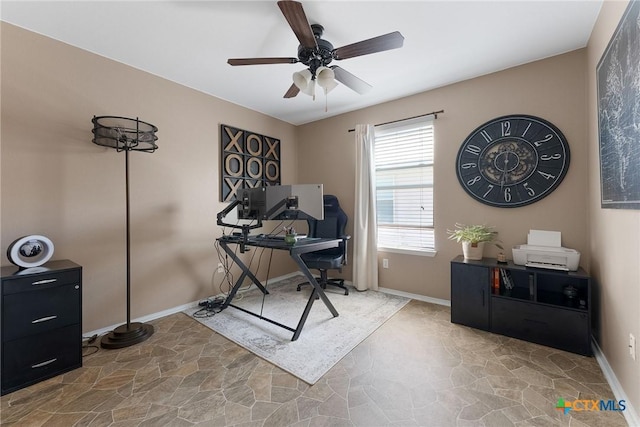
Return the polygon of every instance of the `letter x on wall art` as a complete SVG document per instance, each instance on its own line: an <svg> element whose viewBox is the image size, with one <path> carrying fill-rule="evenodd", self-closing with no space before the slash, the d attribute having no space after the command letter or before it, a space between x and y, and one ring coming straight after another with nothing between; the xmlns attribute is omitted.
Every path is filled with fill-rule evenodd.
<svg viewBox="0 0 640 427"><path fill-rule="evenodd" d="M266 186L281 185L281 179L280 160L281 156L280 147L280 140L248 131L222 124L220 128L221 136L221 187L220 198L223 203L235 200L238 189Z"/></svg>

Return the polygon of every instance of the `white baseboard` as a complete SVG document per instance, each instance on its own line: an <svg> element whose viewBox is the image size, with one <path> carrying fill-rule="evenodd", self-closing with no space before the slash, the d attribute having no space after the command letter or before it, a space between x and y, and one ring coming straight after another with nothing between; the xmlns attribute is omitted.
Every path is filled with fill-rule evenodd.
<svg viewBox="0 0 640 427"><path fill-rule="evenodd" d="M182 305L158 312L154 313L131 320L131 322L139 322L144 323L164 317L168 316L172 314L178 313L198 305L200 300ZM107 333L111 331L117 327L126 323L126 320L121 323L113 325L103 328L83 333L83 337L90 337L94 335L100 336Z"/></svg>
<svg viewBox="0 0 640 427"><path fill-rule="evenodd" d="M171 308L134 319L130 320L133 322L139 322L144 323L184 311L191 308L198 306L199 302L207 298L204 298L199 300ZM83 333L83 336L88 337L95 335L100 336L127 322L124 322L117 324L91 331ZM272 278L263 283L267 285L295 276L301 275L301 273L296 272ZM246 292L250 288L245 288L238 292ZM221 294L212 297L212 298L218 296L225 297L226 295Z"/></svg>
<svg viewBox="0 0 640 427"><path fill-rule="evenodd" d="M201 300L195 301L144 316L132 320L132 322L137 322L146 323L164 317L198 306ZM451 306L450 301L425 296L392 289L381 287L377 291L385 293L401 296L412 299L445 306ZM125 322L83 333L83 336L91 336L96 335L100 336L111 331ZM291 273L269 279L264 283L267 285L286 279L297 276L304 277L303 273L297 272ZM238 292L245 292L251 288L249 287ZM346 284L353 286L350 281L345 281ZM224 297L226 295L216 295Z"/></svg>
<svg viewBox="0 0 640 427"><path fill-rule="evenodd" d="M424 296L422 295L405 292L383 287L379 287L378 291L394 295L401 296L421 301L449 307L451 306L451 301L447 300Z"/></svg>
<svg viewBox="0 0 640 427"><path fill-rule="evenodd" d="M383 287L379 287L377 291L384 293L400 296L421 301L449 307L452 305L449 300L440 299L426 296L392 289ZM353 282L345 280L345 284L347 284L353 287Z"/></svg>
<svg viewBox="0 0 640 427"><path fill-rule="evenodd" d="M602 371L612 390L617 401L623 400L625 401L626 409L622 412L629 426L640 426L640 418L628 398L609 363L604 355L595 339L592 339L592 346L594 353L594 355Z"/></svg>

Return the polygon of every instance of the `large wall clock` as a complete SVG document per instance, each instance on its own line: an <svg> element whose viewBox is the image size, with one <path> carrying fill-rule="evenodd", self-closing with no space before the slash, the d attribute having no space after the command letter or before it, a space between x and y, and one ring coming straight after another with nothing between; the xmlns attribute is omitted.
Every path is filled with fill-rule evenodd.
<svg viewBox="0 0 640 427"><path fill-rule="evenodd" d="M537 117L526 115L509 115L494 119L478 127L463 142L458 153L456 163L456 171L459 182L467 193L477 200L485 204L498 207L516 207L523 206L536 202L549 194L560 184L567 172L570 161L570 151L566 139L560 130L548 121Z"/></svg>

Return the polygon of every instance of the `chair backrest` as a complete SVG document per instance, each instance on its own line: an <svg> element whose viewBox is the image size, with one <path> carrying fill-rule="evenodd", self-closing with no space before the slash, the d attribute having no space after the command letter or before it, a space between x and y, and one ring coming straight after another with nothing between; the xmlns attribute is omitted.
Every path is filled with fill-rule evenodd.
<svg viewBox="0 0 640 427"><path fill-rule="evenodd" d="M309 229L308 233L309 237L328 238L337 238L345 235L345 231L348 219L347 215L345 213L341 208L337 197L332 195L324 195L323 199L324 205L324 220L307 219Z"/></svg>

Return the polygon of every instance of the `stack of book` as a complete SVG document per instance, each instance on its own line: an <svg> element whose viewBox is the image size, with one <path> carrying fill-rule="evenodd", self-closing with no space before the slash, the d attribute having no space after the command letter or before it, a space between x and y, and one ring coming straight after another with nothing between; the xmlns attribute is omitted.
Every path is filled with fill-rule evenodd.
<svg viewBox="0 0 640 427"><path fill-rule="evenodd" d="M507 290L510 290L514 288L514 283L510 271L506 269L496 267L493 270L493 285L494 293L499 293L501 287Z"/></svg>

